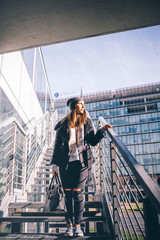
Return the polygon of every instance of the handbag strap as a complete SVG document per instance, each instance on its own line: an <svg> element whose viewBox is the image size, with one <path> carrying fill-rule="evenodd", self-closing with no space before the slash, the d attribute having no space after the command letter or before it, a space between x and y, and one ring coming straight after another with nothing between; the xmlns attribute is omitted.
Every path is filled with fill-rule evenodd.
<svg viewBox="0 0 160 240"><path fill-rule="evenodd" d="M51 190L51 188L53 181L55 177L56 176L52 175L52 178L50 183L49 186L48 190Z"/></svg>
<svg viewBox="0 0 160 240"><path fill-rule="evenodd" d="M56 180L57 184L61 185L61 183L58 173L55 173L52 177L51 182L50 182L48 190L51 190L51 187L53 183L54 179Z"/></svg>
<svg viewBox="0 0 160 240"><path fill-rule="evenodd" d="M59 174L57 173L55 173L55 176L58 184L61 185L61 180L60 182Z"/></svg>

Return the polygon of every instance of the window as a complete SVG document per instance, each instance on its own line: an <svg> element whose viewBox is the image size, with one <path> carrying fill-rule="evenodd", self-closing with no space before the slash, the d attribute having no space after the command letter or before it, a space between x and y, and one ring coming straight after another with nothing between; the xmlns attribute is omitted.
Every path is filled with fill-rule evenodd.
<svg viewBox="0 0 160 240"><path fill-rule="evenodd" d="M135 99L125 100L124 103L125 105L129 105L133 104L142 103L144 102L144 98L138 98L140 99Z"/></svg>
<svg viewBox="0 0 160 240"><path fill-rule="evenodd" d="M153 97L148 97L146 98L146 102L150 102L158 100L160 100L160 96L151 96Z"/></svg>
<svg viewBox="0 0 160 240"><path fill-rule="evenodd" d="M153 111L158 109L157 106L157 104L153 104L151 105L147 105L147 111Z"/></svg>
<svg viewBox="0 0 160 240"><path fill-rule="evenodd" d="M128 113L132 113L145 112L145 106L135 106L137 107L133 106L135 107L128 107Z"/></svg>

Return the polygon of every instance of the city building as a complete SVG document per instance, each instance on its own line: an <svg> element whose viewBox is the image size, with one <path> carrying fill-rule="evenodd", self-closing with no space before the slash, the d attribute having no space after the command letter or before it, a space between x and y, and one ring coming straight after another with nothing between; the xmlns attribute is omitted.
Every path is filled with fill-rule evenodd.
<svg viewBox="0 0 160 240"><path fill-rule="evenodd" d="M0 55L0 114L0 118L1 122L11 116L15 116L22 123L26 124L32 120L33 118L38 119L49 109L52 101L52 97L49 86L45 67L42 54L40 48L34 48L26 50L20 51Z"/></svg>
<svg viewBox="0 0 160 240"><path fill-rule="evenodd" d="M47 73L42 53L41 48L31 48L33 49L29 49L21 51L22 56L30 77L30 79L33 85L34 89L36 93L42 109L44 113L50 109L52 101L52 96L48 80Z"/></svg>
<svg viewBox="0 0 160 240"><path fill-rule="evenodd" d="M112 125L114 130L136 159L144 168L147 173L152 177L160 184L159 180L160 168L160 82L152 84L128 88L90 94L83 96L85 102L85 106L96 127L100 116L104 117L106 121ZM59 119L63 118L69 111L69 109L66 105L66 99L56 99L55 102L55 107L58 111Z"/></svg>
<svg viewBox="0 0 160 240"><path fill-rule="evenodd" d="M33 182L36 166L43 156L45 150L53 140L54 135L52 130L55 122L53 108L53 103L43 58L40 48L34 48L0 55L0 210L3 209L3 213L7 215L7 207L10 201L17 201L19 197L22 200L26 200L27 196L27 192Z"/></svg>

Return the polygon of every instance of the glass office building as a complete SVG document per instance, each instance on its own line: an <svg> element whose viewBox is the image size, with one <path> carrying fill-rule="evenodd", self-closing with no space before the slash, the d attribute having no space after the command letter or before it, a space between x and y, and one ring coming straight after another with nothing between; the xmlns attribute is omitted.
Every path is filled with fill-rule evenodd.
<svg viewBox="0 0 160 240"><path fill-rule="evenodd" d="M0 55L0 209L6 216L8 213L8 204L12 201L27 201L27 191L30 189L34 179L35 171L41 160L46 149L53 140L54 135L53 128L56 117L53 111L48 112L49 108L53 110L52 101L46 70L40 48L35 48Z"/></svg>
<svg viewBox="0 0 160 240"><path fill-rule="evenodd" d="M48 111L52 102L52 97L51 92L49 87L47 75L43 58L40 48L33 48L25 50L9 53L7 53L0 55L0 122L4 121L10 117L15 117L22 125L30 122L33 118L38 119L47 111Z"/></svg>
<svg viewBox="0 0 160 240"><path fill-rule="evenodd" d="M156 181L159 181L158 176L160 173L160 83L146 85L111 91L101 92L92 94L84 95L85 106L91 117L96 128L99 116L103 116L107 122L113 126L113 130L117 133L123 142L135 157L138 162L143 166L147 173L151 175L152 177L156 177ZM66 106L66 99L60 99L55 101L55 108L58 110L60 120L70 110Z"/></svg>
<svg viewBox="0 0 160 240"><path fill-rule="evenodd" d="M49 84L46 70L42 53L41 48L31 48L33 49L29 49L21 51L22 56L26 66L32 83L43 111L43 113L44 113L50 109L50 105L52 102L52 96Z"/></svg>

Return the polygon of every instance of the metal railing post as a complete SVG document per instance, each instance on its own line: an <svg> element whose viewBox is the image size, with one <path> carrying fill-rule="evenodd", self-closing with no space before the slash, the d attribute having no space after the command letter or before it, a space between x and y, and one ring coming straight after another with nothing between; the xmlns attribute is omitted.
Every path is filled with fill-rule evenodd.
<svg viewBox="0 0 160 240"><path fill-rule="evenodd" d="M100 192L100 159L99 150L99 146L97 146L96 153L96 159L95 170L96 184L96 194L99 194Z"/></svg>
<svg viewBox="0 0 160 240"><path fill-rule="evenodd" d="M102 146L103 148L102 143L102 139L99 145L99 152L100 156L99 167L99 177L100 191L101 195L103 192L103 183L102 185L103 179L102 164L103 164L102 162L103 154Z"/></svg>
<svg viewBox="0 0 160 240"><path fill-rule="evenodd" d="M111 142L110 144L110 148L111 164L111 168L112 184L112 193L113 209L113 213L114 229L114 238L115 240L118 239L118 212L117 214L118 208L118 200L117 202L118 194L118 188L117 190L118 185L117 176L116 178L117 173L116 156L116 154L114 150L115 146L113 142Z"/></svg>
<svg viewBox="0 0 160 240"><path fill-rule="evenodd" d="M158 213L155 208L150 202L148 198L145 198L143 201L144 215L145 229L146 239L149 240L153 240L151 239L158 240L160 239L160 229L159 222Z"/></svg>
<svg viewBox="0 0 160 240"><path fill-rule="evenodd" d="M10 162L11 167L12 165L11 172L11 181L10 190L10 194L14 195L14 179L15 163L15 153L16 137L16 124L17 123L13 122L12 129L12 135L13 133L12 138L12 142L11 147L12 145L12 151L10 155L10 160L9 158Z"/></svg>
<svg viewBox="0 0 160 240"><path fill-rule="evenodd" d="M99 179L100 193L102 194L103 189L102 188L102 180L103 182L102 177L102 156L103 158L102 154L103 156L102 151L102 143L100 140L99 147L99 153L100 157L99 162Z"/></svg>

